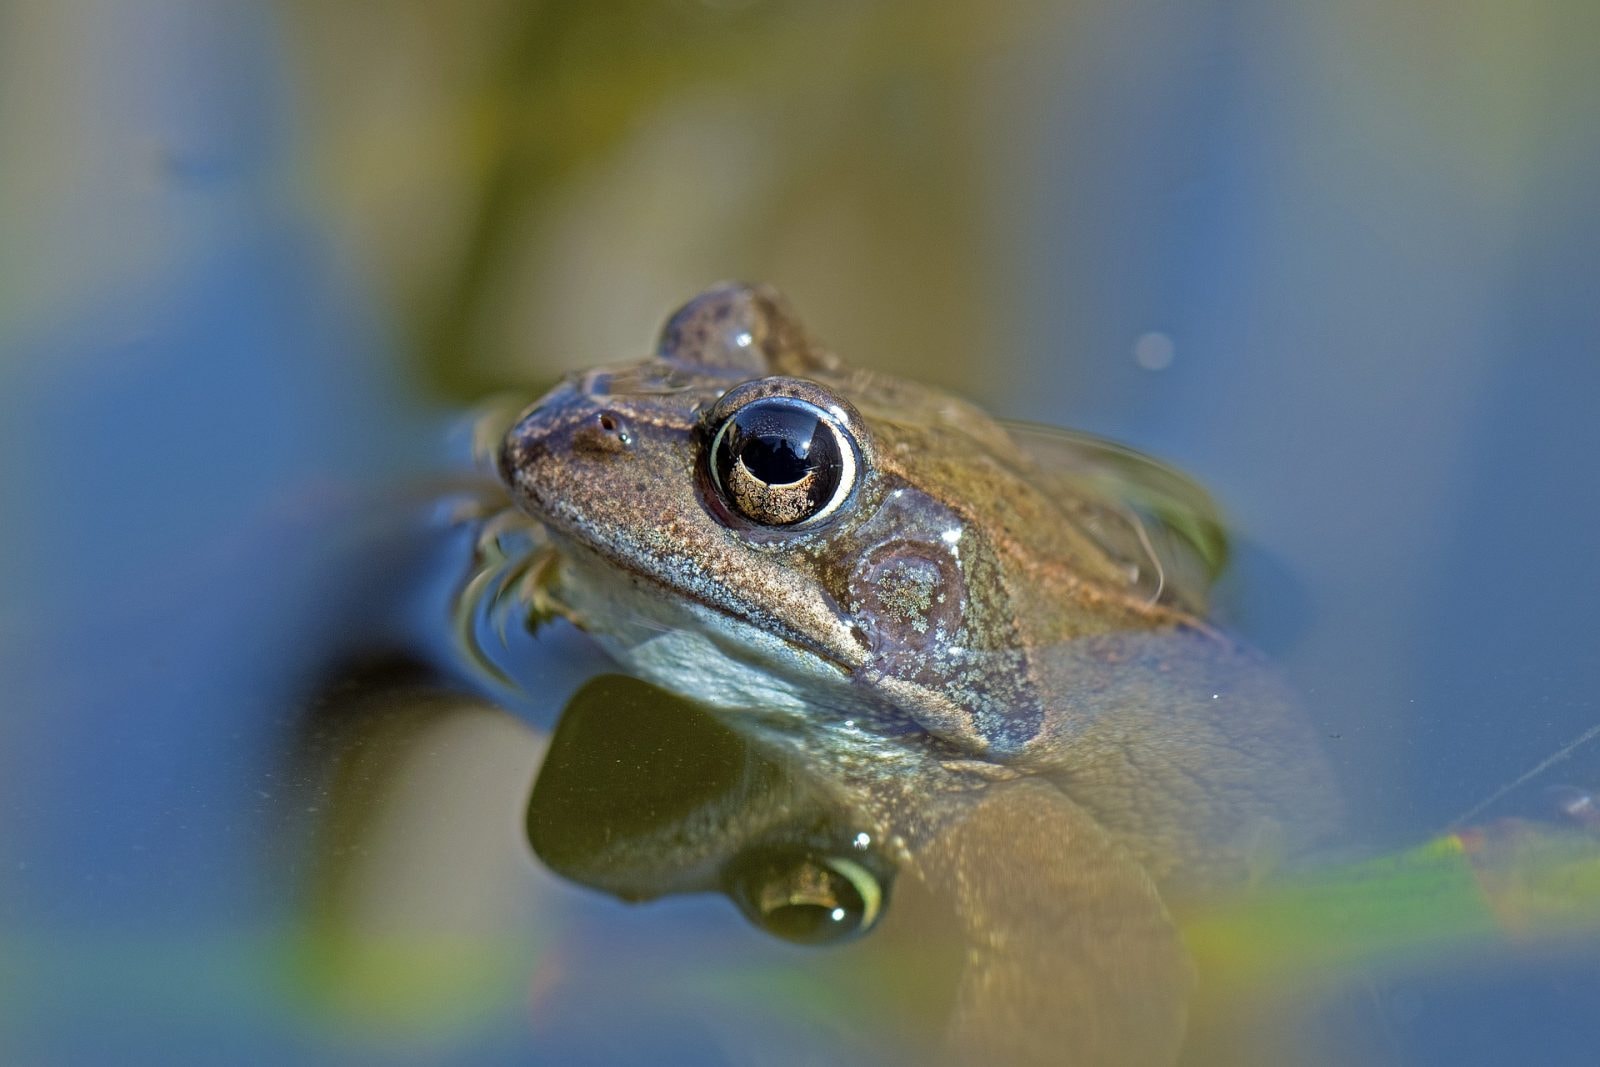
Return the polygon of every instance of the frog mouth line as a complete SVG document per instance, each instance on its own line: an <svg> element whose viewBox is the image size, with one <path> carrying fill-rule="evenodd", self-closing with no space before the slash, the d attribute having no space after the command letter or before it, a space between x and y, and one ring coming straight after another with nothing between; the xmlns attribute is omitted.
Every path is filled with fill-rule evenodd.
<svg viewBox="0 0 1600 1067"><path fill-rule="evenodd" d="M755 628L756 624L743 614L711 599L682 583L677 583L629 562L621 553L608 550L606 546L576 541L548 519L541 519L541 523L552 536L559 554L577 562L586 554L642 585L711 612L741 625ZM799 654L811 657L832 668L847 680L855 677L860 666L851 664L817 642L785 633L766 631ZM559 567L550 567L541 583L541 593L548 605L558 608L563 616L584 629L603 629L586 625L579 614L565 604L557 588ZM665 631L666 627L637 615L635 620Z"/></svg>

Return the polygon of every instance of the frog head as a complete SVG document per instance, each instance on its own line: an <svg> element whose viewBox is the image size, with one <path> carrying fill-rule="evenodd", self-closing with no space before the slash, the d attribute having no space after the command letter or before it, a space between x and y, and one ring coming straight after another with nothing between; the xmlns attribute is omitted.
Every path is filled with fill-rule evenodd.
<svg viewBox="0 0 1600 1067"><path fill-rule="evenodd" d="M561 554L546 591L563 615L599 636L626 665L654 683L709 704L806 719L867 738L923 739L967 754L1002 760L1022 756L1045 733L1059 740L1072 702L1043 699L1033 665L1035 650L1086 635L1184 625L1188 606L1150 592L1136 538L1118 537L1118 506L1096 497L1089 483L1045 479L1006 429L970 404L929 386L850 368L810 336L777 293L766 287L723 285L701 294L669 318L652 358L572 376L527 410L509 432L498 455L501 474L519 507L546 527Z"/></svg>

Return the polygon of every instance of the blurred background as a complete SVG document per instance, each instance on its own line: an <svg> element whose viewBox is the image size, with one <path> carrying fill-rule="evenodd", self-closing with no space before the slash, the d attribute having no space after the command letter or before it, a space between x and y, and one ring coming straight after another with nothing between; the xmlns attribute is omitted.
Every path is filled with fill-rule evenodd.
<svg viewBox="0 0 1600 1067"><path fill-rule="evenodd" d="M304 762L306 708L395 634L431 633L452 550L419 532L431 485L460 462L457 414L502 389L533 395L562 370L645 354L665 313L722 277L772 281L849 361L956 387L1001 414L1107 433L1178 463L1215 491L1239 536L1221 613L1281 663L1305 697L1348 789L1360 848L1387 849L1424 839L1463 814L1540 813L1544 787L1600 783L1600 743L1565 747L1600 722L1600 568L1593 555L1600 518L1600 7L1584 0L1345 3L903 0L382 1L15 0L0 7L0 990L0 1057L9 1063L528 1060L530 1031L572 1063L647 1058L626 1033L601 1040L537 995L602 938L650 937L643 919L555 884L528 857L518 821L549 717L594 661L570 639L539 677L541 712L511 717L470 700L426 718L385 719L355 761ZM1373 985L1394 1062L1499 1063L1532 1046L1543 1063L1591 1062L1600 966L1578 959L1505 962ZM350 932L413 924L450 932L427 966L399 965ZM377 776L398 792L343 843L321 810ZM708 905L687 903L661 958L723 921ZM739 1041L695 1030L667 1049L694 1063ZM1497 796L1532 767L1561 755L1540 777Z"/></svg>

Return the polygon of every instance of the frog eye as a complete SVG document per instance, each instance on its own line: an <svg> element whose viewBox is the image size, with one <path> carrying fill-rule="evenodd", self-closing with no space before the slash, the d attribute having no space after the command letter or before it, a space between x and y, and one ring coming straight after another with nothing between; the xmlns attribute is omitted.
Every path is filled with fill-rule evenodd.
<svg viewBox="0 0 1600 1067"><path fill-rule="evenodd" d="M767 395L750 400L727 415L716 429L709 452L710 475L718 492L730 507L752 522L765 526L793 526L820 521L835 512L852 493L861 465L858 445L836 416L818 405L795 396Z"/></svg>
<svg viewBox="0 0 1600 1067"><path fill-rule="evenodd" d="M753 925L778 938L799 944L818 945L836 943L870 931L884 910L889 884L864 864L846 856L794 851L757 851L737 857L724 873L727 892Z"/></svg>

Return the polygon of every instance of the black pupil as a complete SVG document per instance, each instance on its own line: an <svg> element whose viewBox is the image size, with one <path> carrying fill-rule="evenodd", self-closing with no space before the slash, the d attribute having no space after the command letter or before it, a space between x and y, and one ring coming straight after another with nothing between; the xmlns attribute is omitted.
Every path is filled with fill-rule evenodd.
<svg viewBox="0 0 1600 1067"><path fill-rule="evenodd" d="M741 422L738 427L742 432L738 455L748 470L763 482L774 485L784 485L798 482L818 466L811 456L825 449L825 445L819 446L819 436L832 436L821 423L804 412L781 409L762 418L760 427L751 431Z"/></svg>
<svg viewBox="0 0 1600 1067"><path fill-rule="evenodd" d="M726 485L736 462L741 462L750 475L771 487L791 486L815 473L816 477L808 488L806 516L819 510L833 497L842 476L843 462L835 434L819 412L806 403L780 398L771 398L751 401L732 415L714 458L719 479ZM772 521L760 514L747 514L756 521Z"/></svg>

